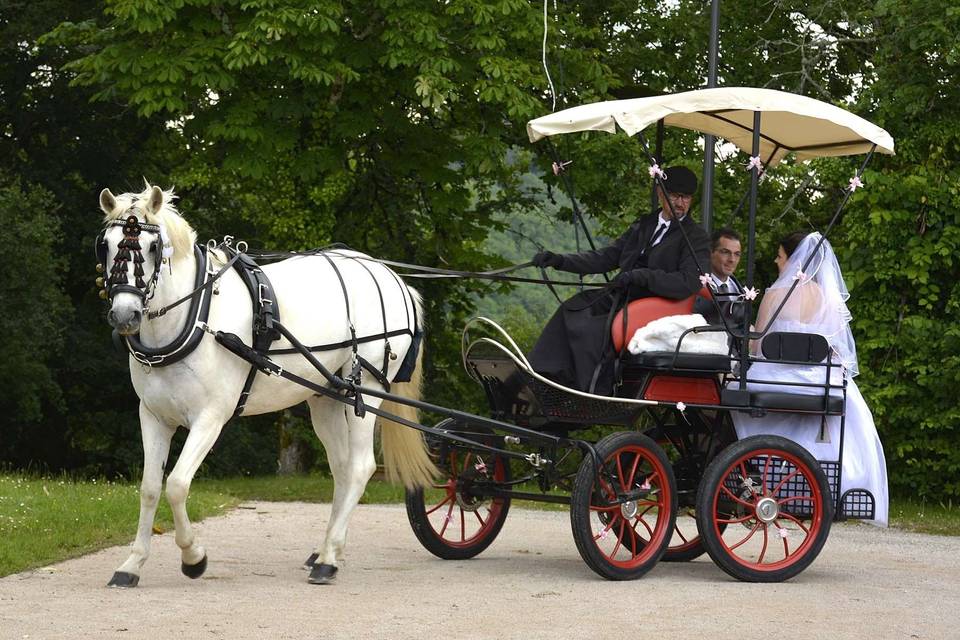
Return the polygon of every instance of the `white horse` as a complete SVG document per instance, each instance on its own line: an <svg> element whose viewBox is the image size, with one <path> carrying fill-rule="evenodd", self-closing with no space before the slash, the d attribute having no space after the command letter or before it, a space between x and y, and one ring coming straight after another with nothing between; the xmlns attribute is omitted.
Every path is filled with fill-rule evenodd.
<svg viewBox="0 0 960 640"><path fill-rule="evenodd" d="M195 579L206 570L206 551L198 542L187 515L186 502L193 476L234 412L251 366L220 345L208 331L189 355L169 366L147 366L142 354L129 356L131 379L140 401L139 408L144 454L138 531L129 556L118 568L109 586L135 587L149 554L152 527L172 437L179 424L190 430L176 465L166 479L166 495L173 511L176 544L181 548L182 572ZM263 267L274 287L281 323L306 346L351 342L350 320L359 338L380 334L381 339L360 343L358 354L379 367L386 361L388 379L394 379L411 344L415 318L422 323L419 296L386 267L356 252L338 251L323 255L297 256ZM114 196L107 188L99 195L106 222L99 251L112 303L107 320L123 336L139 335L139 344L155 349L168 345L192 322L189 303L181 304L160 317L151 317L144 304L157 311L195 290L198 265L195 249L196 233L171 204L173 193L149 184L143 193ZM325 447L336 487L325 537L307 561L312 567L310 583L325 583L333 579L344 550L348 520L376 466L374 451L375 415L356 416L352 406L321 396L282 378L257 373L243 415L273 412L307 400L314 429ZM388 477L411 487L428 483L435 471L419 431L382 420L382 441ZM253 313L252 299L240 276L231 268L206 291L211 300L208 328L235 334L251 345ZM325 386L327 382L300 354L272 356L286 370ZM354 357L350 346L314 353L328 371L349 370ZM420 357L410 382L392 384L392 393L411 398L419 398ZM384 315L390 330L410 329L389 339L396 359L384 357ZM417 412L408 406L384 402L382 409L415 421ZM227 262L223 253L213 251L208 270L217 271ZM363 386L382 389L373 376L364 375ZM379 407L382 401L365 395L367 407ZM289 348L291 343L279 339L271 348ZM349 292L349 318L343 289Z"/></svg>

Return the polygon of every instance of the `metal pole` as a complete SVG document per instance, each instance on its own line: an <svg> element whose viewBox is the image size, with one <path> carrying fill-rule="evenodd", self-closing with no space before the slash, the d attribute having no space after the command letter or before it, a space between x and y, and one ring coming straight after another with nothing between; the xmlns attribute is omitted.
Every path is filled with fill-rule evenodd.
<svg viewBox="0 0 960 640"><path fill-rule="evenodd" d="M709 234L712 230L714 163L714 153L715 139L713 135L707 134L704 138L703 194L702 203L702 225ZM708 63L708 71L707 88L713 88L717 86L717 73L719 14L719 0L712 0L711 7L711 28Z"/></svg>
<svg viewBox="0 0 960 640"><path fill-rule="evenodd" d="M754 166L751 170L749 209L748 219L746 288L751 289L754 284L755 258L755 229L757 206L757 197L760 174L759 166ZM752 156L759 157L760 147L761 111L754 112L753 125ZM741 344L740 363L742 373L747 371L750 339L744 339ZM749 335L750 318L752 317L752 302L748 299L743 301L746 306L743 328L744 335ZM740 390L746 390L746 375L741 375Z"/></svg>

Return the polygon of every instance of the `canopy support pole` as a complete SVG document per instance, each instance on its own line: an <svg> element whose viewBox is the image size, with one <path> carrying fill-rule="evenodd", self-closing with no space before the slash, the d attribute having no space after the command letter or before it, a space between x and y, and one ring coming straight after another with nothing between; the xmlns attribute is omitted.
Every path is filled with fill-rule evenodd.
<svg viewBox="0 0 960 640"><path fill-rule="evenodd" d="M713 221L713 194L715 137L710 134L705 134L704 141L703 190L701 224L708 234L712 231ZM707 88L713 88L717 86L717 70L719 27L719 0L711 0L711 26L708 63L708 71Z"/></svg>
<svg viewBox="0 0 960 640"><path fill-rule="evenodd" d="M758 188L761 168L757 163L751 169L750 197L749 204L747 244L747 263L746 288L751 289L754 285L755 255L755 236ZM746 392L746 373L748 365L750 346L750 339L743 339L740 345L740 371L744 373L740 377L740 391ZM760 143L761 111L754 112L753 124L752 157L757 158L760 154ZM745 298L746 311L744 315L742 330L744 336L749 336L749 329L752 316L752 301Z"/></svg>

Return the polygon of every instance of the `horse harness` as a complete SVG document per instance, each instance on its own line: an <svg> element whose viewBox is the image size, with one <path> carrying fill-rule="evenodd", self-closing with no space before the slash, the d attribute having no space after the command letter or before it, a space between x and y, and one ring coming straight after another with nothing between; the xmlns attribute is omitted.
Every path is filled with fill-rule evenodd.
<svg viewBox="0 0 960 640"><path fill-rule="evenodd" d="M274 289L266 274L252 257L240 248L246 245L241 242L235 246L228 236L220 246L211 241L204 247L194 246L197 269L195 288L180 299L158 310L147 312L148 318L160 317L176 306L189 301L188 319L179 335L169 344L159 347L149 347L140 343L139 334L121 337L115 329L113 335L115 344L126 349L139 363L149 367L163 367L182 360L198 346L205 332L215 334L207 325L212 295L218 294L213 284L231 267L237 272L250 294L253 306L252 353L262 357L301 353L299 348L270 349L271 344L287 333L282 328ZM389 269L402 293L407 314L407 327L389 331L381 284L360 257L338 253L332 255L354 260L368 273L376 286L380 301L383 332L358 338L351 316L348 292L342 274L327 252L320 252L337 276L343 295L350 334L350 340L305 348L309 353L352 347L353 357L350 373L342 379L357 387L361 384L362 369L366 369L389 393L388 364L398 356L392 351L389 338L408 334L413 341L393 382L407 382L411 379L423 334L409 290L399 277ZM123 220L116 220L106 224L96 238L97 272L105 273L108 248L105 235L110 227L123 227L124 237L118 245L108 279L98 278L102 299L112 299L117 293L133 293L146 304L153 296L163 264L168 264L167 241L162 226L138 221L134 215ZM156 239L149 249L155 253L155 269L149 282L143 282L143 257L139 237L143 230L159 234L164 246L161 252ZM359 344L384 340L383 364L379 369L359 354ZM233 416L242 415L259 366L247 357L251 367L240 395ZM228 258L223 267L213 274L207 254L216 249L221 250ZM363 415L364 409L360 394L355 394L356 415ZM128 283L128 263L134 262L134 286Z"/></svg>

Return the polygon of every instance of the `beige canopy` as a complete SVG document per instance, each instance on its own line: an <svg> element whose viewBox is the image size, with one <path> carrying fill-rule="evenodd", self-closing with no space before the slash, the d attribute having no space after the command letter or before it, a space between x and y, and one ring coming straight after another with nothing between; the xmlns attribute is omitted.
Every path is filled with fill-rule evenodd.
<svg viewBox="0 0 960 640"><path fill-rule="evenodd" d="M885 130L841 108L810 98L776 90L740 87L723 87L645 98L600 102L578 106L531 120L526 127L531 143L555 134L594 130L615 133L617 125L630 136L663 118L666 125L689 129L721 138L748 152L752 149L753 112L761 112L760 157L765 165L772 166L793 152L798 160L829 156L841 156L867 153L875 143L879 152L894 154L894 140Z"/></svg>

